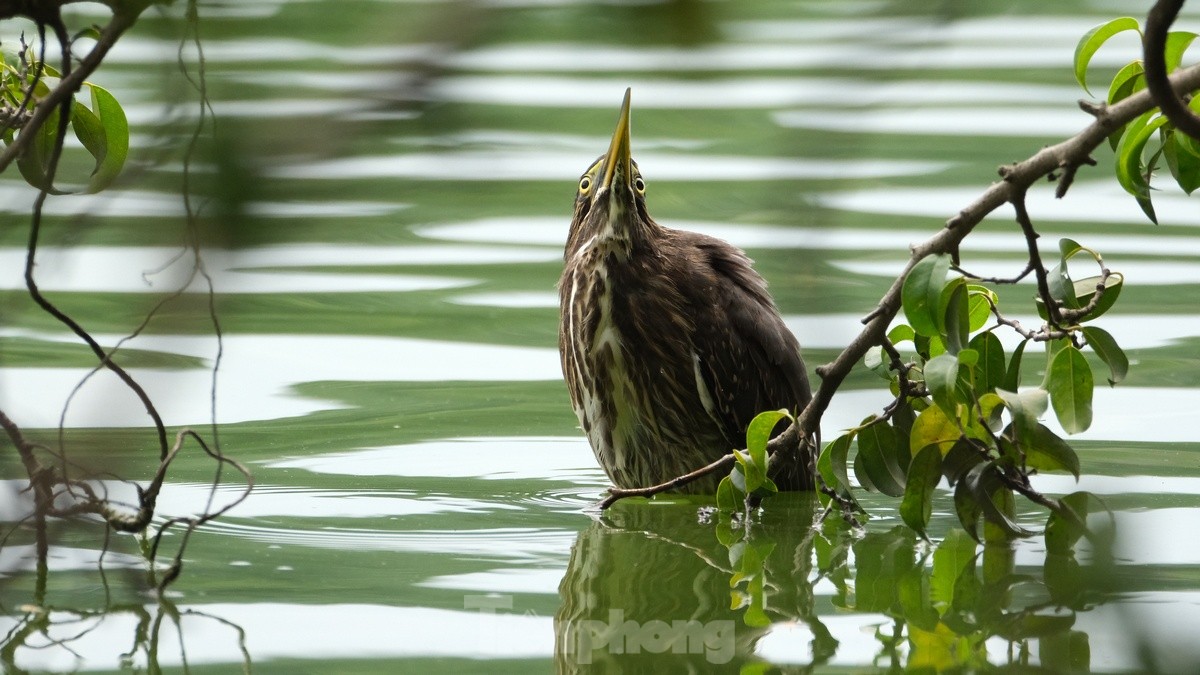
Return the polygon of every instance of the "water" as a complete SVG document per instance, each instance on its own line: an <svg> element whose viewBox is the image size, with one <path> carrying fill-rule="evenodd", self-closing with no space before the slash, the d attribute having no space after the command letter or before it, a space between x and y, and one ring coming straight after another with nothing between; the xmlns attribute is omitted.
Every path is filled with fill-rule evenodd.
<svg viewBox="0 0 1200 675"><path fill-rule="evenodd" d="M108 671L135 668L334 672L725 671L759 667L848 669L1022 663L1104 670L1138 669L1137 645L1149 640L1165 670L1191 670L1200 659L1189 629L1200 620L1200 550L1188 542L1200 516L1195 438L1188 425L1199 400L1196 203L1168 189L1155 197L1162 226L1149 226L1109 175L1107 149L1060 203L1046 186L1030 192L1029 208L1049 244L1068 235L1096 248L1128 279L1119 308L1102 322L1130 352L1133 370L1121 387L1096 390L1096 424L1077 440L1085 476L1040 475L1035 486L1055 495L1086 488L1108 500L1121 532L1116 567L1096 584L1122 591L1105 603L1077 587L1079 561L1046 555L1040 537L979 553L958 538L949 492L938 495L929 545L900 528L894 500L865 497L874 517L865 532L811 527L813 504L798 495L774 501L753 526L767 606L756 615L746 579L730 587L749 550L722 543L701 499L620 504L602 518L588 511L607 485L575 423L558 370L556 284L575 177L605 146L624 87L633 86L634 149L659 221L720 236L751 252L814 367L835 355L918 243L995 179L995 165L1020 159L1085 125L1069 63L1079 34L1126 9L1096 2L939 4L883 2L594 3L568 2L389 3L281 0L201 6L210 89L226 146L203 147L195 165L199 187L215 192L200 223L225 335L215 408L223 448L252 468L259 487L247 501L191 538L183 575L161 603L146 591L138 541L115 535L97 572L104 533L89 524L56 530L42 610L36 610L31 536L21 527L0 547L5 669ZM128 183L99 196L51 198L37 275L43 289L109 346L117 345L164 295L189 282L178 186L187 124L164 122L163 111L182 96L173 66L179 24L171 13L148 16L116 49L96 80L126 104L136 147ZM92 376L63 413L63 403L92 366L88 351L26 299L20 274L31 193L9 175L0 185L0 408L47 445L59 424L75 460L145 479L154 471L153 436L141 405L106 373ZM211 421L211 365L217 354L199 279L121 350L172 428ZM1024 243L1002 209L963 245L971 269L987 275L1018 271ZM204 509L213 465L192 449L175 462L159 503L160 519ZM854 374L824 419L827 438L887 402L872 374ZM1119 40L1098 53L1093 81L1134 52ZM5 522L24 517L18 482L0 482ZM1005 304L1027 303L1031 288L1003 289ZM218 507L241 494L232 478L214 497ZM1037 528L1040 512L1021 506L1021 523ZM937 629L927 605L950 617Z"/></svg>

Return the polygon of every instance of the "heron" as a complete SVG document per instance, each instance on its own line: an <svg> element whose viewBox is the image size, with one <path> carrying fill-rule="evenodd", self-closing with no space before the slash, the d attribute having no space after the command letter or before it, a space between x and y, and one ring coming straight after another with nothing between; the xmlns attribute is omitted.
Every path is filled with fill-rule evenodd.
<svg viewBox="0 0 1200 675"><path fill-rule="evenodd" d="M811 389L798 342L784 323L763 278L743 251L713 236L661 226L647 213L646 184L631 154L630 93L627 89L607 152L594 161L580 177L564 251L564 267L558 286L560 305L559 347L563 372L573 409L601 467L617 488L636 488L656 485L704 466L745 445L745 430L756 414L766 410L801 410L811 399ZM809 461L773 462L772 477L781 490L813 489L813 477ZM721 476L708 476L680 488L682 492L713 493Z"/></svg>

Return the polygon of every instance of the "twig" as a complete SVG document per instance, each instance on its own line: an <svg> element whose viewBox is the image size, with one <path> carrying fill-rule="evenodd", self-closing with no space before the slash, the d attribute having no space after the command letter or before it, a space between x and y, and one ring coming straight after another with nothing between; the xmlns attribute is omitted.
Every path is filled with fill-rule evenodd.
<svg viewBox="0 0 1200 675"><path fill-rule="evenodd" d="M721 471L728 471L736 461L736 457L730 453L703 467L660 484L641 488L610 488L608 496L596 506L602 511L621 499L629 497L650 497L671 490L675 489L699 479Z"/></svg>
<svg viewBox="0 0 1200 675"><path fill-rule="evenodd" d="M1000 285L1014 285L1018 283L1034 271L1034 264L1031 262L1026 265L1023 271L1014 277L1003 278L997 277L984 277L970 273L957 264L951 266L951 269L962 275L966 278L984 283L990 283Z"/></svg>
<svg viewBox="0 0 1200 675"><path fill-rule="evenodd" d="M1063 320L1059 303L1053 297L1049 289L1047 271L1042 261L1037 243L1039 236L1033 225L1025 204L1025 191L1023 187L1011 197L1011 202L1014 208L1016 219L1020 226L1026 242L1029 264L1034 270L1039 296L1045 305L1049 324L1052 329L1061 329Z"/></svg>
<svg viewBox="0 0 1200 675"><path fill-rule="evenodd" d="M1145 23L1143 62L1146 85L1164 115L1169 119L1176 129L1196 139L1200 139L1200 117L1196 116L1180 98L1178 94L1190 91L1194 87L1173 87L1168 75L1165 57L1165 48L1169 29L1176 19L1185 0L1158 0L1149 12Z"/></svg>

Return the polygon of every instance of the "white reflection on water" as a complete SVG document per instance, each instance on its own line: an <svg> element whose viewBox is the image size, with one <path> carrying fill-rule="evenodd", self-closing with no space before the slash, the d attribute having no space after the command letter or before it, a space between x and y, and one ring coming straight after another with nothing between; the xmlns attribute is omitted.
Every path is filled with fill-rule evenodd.
<svg viewBox="0 0 1200 675"><path fill-rule="evenodd" d="M1090 667L1095 671L1143 672L1146 664L1137 657L1146 646L1159 673L1194 673L1200 660L1200 643L1196 639L1196 627L1200 625L1200 592L1178 588L1168 591L1141 591L1121 594L1119 602L1102 604L1077 614L1073 628L1094 637L1090 641ZM1179 536L1180 528L1158 534L1153 544L1159 546L1166 541L1174 542L1184 538ZM1139 638L1148 644L1138 644Z"/></svg>
<svg viewBox="0 0 1200 675"><path fill-rule="evenodd" d="M1034 223L1049 221L1071 223L1118 223L1141 224L1151 227L1132 196L1125 193L1115 181L1076 181L1064 199L1055 199L1052 187L1030 191L1027 196L1027 206ZM827 192L814 196L818 203L829 208L878 214L928 217L938 219L939 224L971 203L982 193L981 187L960 187L928 188L906 187ZM1197 226L1196 204L1176 188L1169 187L1170 179L1160 176L1154 185L1168 188L1152 196L1159 224ZM1012 209L1001 208L989 216L989 220L1013 221ZM1173 241L1170 237L1155 238L1161 241ZM1109 171L1102 167L1096 171ZM974 239L972 234L967 241Z"/></svg>
<svg viewBox="0 0 1200 675"><path fill-rule="evenodd" d="M1112 253L1111 249L1102 251L1111 270L1122 274L1128 283L1139 286L1200 284L1200 265L1195 262L1152 261L1131 261L1113 262ZM963 260L963 266L973 274L985 277L1014 277L1024 269L1024 262L1015 259L1003 260L972 258ZM850 273L895 278L902 271L907 261L847 261L829 261L834 266ZM1076 269L1086 272L1088 276L1099 274L1099 268L1076 258L1071 267L1073 275L1081 279L1084 275L1074 273ZM1030 286L1037 282L1031 275L1019 283Z"/></svg>
<svg viewBox="0 0 1200 675"><path fill-rule="evenodd" d="M505 346L405 338L347 336L257 335L226 335L217 402L219 423L288 418L346 406L342 402L301 397L290 390L298 383L326 381L393 382L416 381L509 381L554 380L561 377L557 349ZM87 370L74 368L0 368L0 408L28 428L56 427L61 404ZM202 424L208 420L210 375L206 370L132 369L132 373L150 394L168 426ZM150 424L141 403L107 370L94 376L76 398L66 422L68 427L129 427ZM161 336L143 335L128 343L127 347L212 359L216 341L206 336ZM67 335L8 330L3 334L74 343ZM119 336L96 335L102 346L115 344Z"/></svg>
<svg viewBox="0 0 1200 675"><path fill-rule="evenodd" d="M1095 389L1093 404L1094 417L1092 425L1086 432L1068 436L1051 413L1042 418L1043 423L1058 434L1071 440L1101 440L1168 443L1187 443L1196 441L1194 430L1178 423L1180 419L1191 419L1200 407L1200 389L1189 388L1127 387L1120 386L1112 388L1102 386ZM833 438L841 430L855 427L860 423L865 411L882 409L890 400L887 390L846 390L837 394L823 420L822 427L825 438Z"/></svg>
<svg viewBox="0 0 1200 675"><path fill-rule="evenodd" d="M556 180L575 179L593 158L595 154L519 150L499 151L465 150L436 153L407 153L366 156L287 165L268 171L273 177L330 180L377 178L404 178L420 180ZM945 162L883 160L796 159L764 157L639 153L637 159L647 176L663 180L748 181L792 179L819 180L925 175L942 171L952 165Z"/></svg>
<svg viewBox="0 0 1200 675"><path fill-rule="evenodd" d="M980 194L965 188L957 196L963 200L956 203L947 198L944 203L909 215L933 216L935 212L941 214L941 220L931 220L929 229L871 228L828 228L681 220L663 220L662 225L699 232L720 238L745 249L797 249L863 251L902 251L931 237L942 224L947 213L955 213ZM566 238L568 217L488 218L470 221L428 224L415 227L416 233L429 238L451 241L557 246L561 250ZM1200 236L1081 234L1062 228L1043 228L1042 242L1048 252L1054 250L1056 236L1070 236L1102 252L1110 261L1114 253L1152 255L1200 255ZM1025 241L1017 233L978 231L972 233L962 244L962 251L1025 253ZM910 188L896 191L896 195L916 194L915 198L899 197L897 203L871 205L867 199L859 200L854 193L845 193L845 197L866 208L919 208L924 190ZM1088 198L1084 197L1078 206L1089 211ZM1156 194L1155 201L1173 196ZM1120 192L1120 199L1132 199ZM903 268L897 262L896 273ZM1187 203L1181 198L1179 208Z"/></svg>
<svg viewBox="0 0 1200 675"><path fill-rule="evenodd" d="M1082 130L1095 119L1078 110L1067 107L1052 108L1025 106L1019 108L1013 107L933 107L918 109L874 108L870 111L824 110L778 112L772 117L780 126L855 133L910 134L937 136L1013 136L1025 138L1072 136Z"/></svg>
<svg viewBox="0 0 1200 675"><path fill-rule="evenodd" d="M461 497L431 494L415 495L396 490L388 491L321 489L259 484L245 501L241 502L229 516L235 518L287 517L294 518L370 518L451 513L488 513L500 510L522 510L518 506L497 501L487 502ZM156 505L156 514L161 517L184 516L220 509L244 495L244 488L233 482L219 487L210 507L211 484L165 483ZM138 499L131 485L117 482L105 482L102 490L117 503L135 504Z"/></svg>
<svg viewBox="0 0 1200 675"><path fill-rule="evenodd" d="M100 563L101 550L76 548L61 546L51 546L47 556L47 564L50 572L82 571L95 570ZM37 562L36 545L19 545L6 543L0 550L0 579L10 576L10 572L35 569ZM113 551L109 551L103 555L103 565L108 568L144 569L145 561L141 557Z"/></svg>
<svg viewBox="0 0 1200 675"><path fill-rule="evenodd" d="M287 244L238 250L204 249L202 256L218 293L320 293L343 292L400 292L459 288L475 284L475 280L441 276L347 272L323 272L295 269L320 266L357 267L395 265L431 266L547 262L561 258L561 253L535 248L464 246L375 246L328 244ZM49 291L146 293L166 293L177 289L189 275L191 256L179 257L180 249L161 247L88 247L41 247L35 274L40 288ZM0 289L24 289L24 248L0 248ZM197 277L187 289L191 292L207 292L202 280Z"/></svg>
<svg viewBox="0 0 1200 675"><path fill-rule="evenodd" d="M236 628L244 629L245 647L257 665L280 659L381 659L415 657L486 659L551 657L554 646L553 618L525 613L523 609L493 612L368 604L217 603L178 606L179 613L157 625L156 658L159 667L194 666L202 664L242 664L244 657ZM66 612L50 612L47 635L37 648L16 649L14 662L24 671L74 672L80 669L146 669L141 653L128 660L125 653L139 630L139 616L131 611L84 619ZM0 616L0 631L9 632L19 619ZM154 604L144 607L147 616L156 616L163 610ZM46 642L62 641L62 647L42 646ZM231 579L237 576L236 569L222 573ZM79 661L77 654L87 655L87 661Z"/></svg>
<svg viewBox="0 0 1200 675"><path fill-rule="evenodd" d="M177 217L185 214L181 197L175 193L128 189L112 189L99 194L74 194L62 195L46 201L43 211L44 215L72 217ZM272 218L290 218L363 217L388 215L406 208L407 204L349 200L344 201L302 202L293 201L283 202L262 201L247 203L247 212L257 217ZM0 212L28 215L38 194L17 183L0 183ZM155 109L154 114L161 115L161 110Z"/></svg>
<svg viewBox="0 0 1200 675"><path fill-rule="evenodd" d="M887 82L845 77L812 78L794 77L748 77L689 81L656 77L586 78L554 76L495 75L491 76L453 76L438 80L432 91L433 96L443 100L483 104L573 108L612 108L626 87L632 87L634 109L736 110L804 106L829 106L870 107L907 104L927 105L1004 103L1058 104L1081 115L1074 103L1080 91L1069 87L1029 84L982 83L956 80L936 81L910 80Z"/></svg>
<svg viewBox="0 0 1200 675"><path fill-rule="evenodd" d="M449 55L446 62L454 68L471 71L551 72L709 72L822 69L835 65L839 68L864 71L917 70L969 70L1051 67L1058 68L1071 63L1075 42L1090 26L1083 24L1076 37L1052 43L1009 43L919 46L915 45L882 45L873 40L850 44L801 42L788 44L723 44L690 48L650 46L640 47L568 43L549 43L502 44ZM1123 65L1139 54L1130 48L1098 51L1091 65Z"/></svg>
<svg viewBox="0 0 1200 675"><path fill-rule="evenodd" d="M479 572L435 576L413 585L423 587L511 594L520 593L536 593L554 595L558 593L558 587L566 571L564 568L500 568Z"/></svg>
<svg viewBox="0 0 1200 675"><path fill-rule="evenodd" d="M1062 474L1039 474L1031 478L1032 486L1043 493L1067 494L1079 490L1084 490L1100 495L1147 494L1200 495L1200 477L1139 475L1119 476L1083 474L1077 483L1073 476Z"/></svg>
<svg viewBox="0 0 1200 675"><path fill-rule="evenodd" d="M451 478L474 477L486 479L528 479L561 480L594 485L604 485L604 475L598 467L586 439L581 436L568 438L546 437L482 437L449 439L323 455L291 458L269 463L270 468L299 468L321 473L368 476L430 476ZM457 461L447 462L445 457L454 457Z"/></svg>
<svg viewBox="0 0 1200 675"><path fill-rule="evenodd" d="M556 348L515 347L401 338L336 336L228 335L225 344L225 357L218 395L218 420L223 423L285 418L345 407L343 402L297 396L290 389L298 383L326 381L509 381L556 380L562 377ZM1147 441L1147 429L1153 429L1156 442L1194 441L1189 428L1175 423L1200 409L1200 388L1117 387L1096 389L1093 426L1076 439ZM61 368L0 368L0 407L30 428L56 426L60 405L86 370ZM203 370L138 369L133 372L159 406L167 425L199 424L207 421L209 374ZM140 402L110 373L103 371L84 387L66 420L69 427L117 427L144 426L148 423ZM883 389L839 392L824 419L826 434L857 425L864 411L883 407L889 400ZM179 336L142 336L129 346L209 359L214 348L211 338ZM826 329L821 323L804 321L799 335L805 340ZM392 450L383 450L375 460L388 467ZM1109 326L1121 341L1127 340L1118 326ZM98 336L102 344L113 344L114 336ZM9 334L43 337L29 332L5 331ZM1051 415L1046 425L1058 429ZM1149 334L1137 320L1141 336Z"/></svg>
<svg viewBox="0 0 1200 675"><path fill-rule="evenodd" d="M467 294L449 297L448 301L456 304L511 308L558 308L558 294L551 291L547 292L504 292Z"/></svg>
<svg viewBox="0 0 1200 675"><path fill-rule="evenodd" d="M469 556L474 560L495 560L521 564L560 565L567 559L578 532L574 529L556 529L548 527L526 528L433 529L427 530L408 529L334 528L309 529L301 527L289 529L264 523L249 524L239 521L222 520L210 523L207 527L232 536L273 544L290 545L339 550L392 551Z"/></svg>

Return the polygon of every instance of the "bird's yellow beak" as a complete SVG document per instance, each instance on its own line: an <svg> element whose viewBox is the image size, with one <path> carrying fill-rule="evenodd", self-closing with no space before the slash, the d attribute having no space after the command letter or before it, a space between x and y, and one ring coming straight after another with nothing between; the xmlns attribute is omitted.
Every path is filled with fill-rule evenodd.
<svg viewBox="0 0 1200 675"><path fill-rule="evenodd" d="M630 100L631 88L627 88L621 109L616 129L611 140L609 149L605 157L604 172L598 193L606 191L614 186L614 181L627 188L630 184L632 173L631 163L630 108Z"/></svg>

